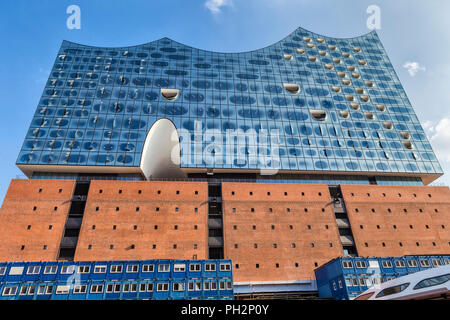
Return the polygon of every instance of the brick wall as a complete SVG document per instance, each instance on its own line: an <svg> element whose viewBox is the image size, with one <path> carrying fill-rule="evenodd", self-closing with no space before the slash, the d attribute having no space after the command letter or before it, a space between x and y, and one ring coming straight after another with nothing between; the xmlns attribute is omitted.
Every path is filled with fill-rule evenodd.
<svg viewBox="0 0 450 320"><path fill-rule="evenodd" d="M408 186L366 186L342 185L341 187L347 208L349 218L359 256L394 256L428 254L450 254L450 191L448 187Z"/></svg>
<svg viewBox="0 0 450 320"><path fill-rule="evenodd" d="M223 183L222 187L223 201L225 257L233 260L234 270L234 281L278 281L314 279L314 268L343 254L333 210L330 204L331 200L327 185L309 185L258 183Z"/></svg>
<svg viewBox="0 0 450 320"><path fill-rule="evenodd" d="M52 261L56 260L62 235L75 185L75 181L49 180L12 180L9 187L0 211L0 261L9 262L32 261Z"/></svg>
<svg viewBox="0 0 450 320"><path fill-rule="evenodd" d="M199 259L208 258L207 199L208 194L207 183L187 182L148 182L126 181L92 181L90 188L79 239L75 256L75 260L112 260L167 259L191 259L195 257Z"/></svg>

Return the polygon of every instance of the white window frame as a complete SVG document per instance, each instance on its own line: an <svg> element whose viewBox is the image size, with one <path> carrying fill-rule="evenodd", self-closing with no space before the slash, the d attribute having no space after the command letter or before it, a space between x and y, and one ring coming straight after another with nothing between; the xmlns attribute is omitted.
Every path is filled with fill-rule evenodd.
<svg viewBox="0 0 450 320"><path fill-rule="evenodd" d="M17 293L18 286L5 286L2 292L2 296L15 296Z"/></svg>
<svg viewBox="0 0 450 320"><path fill-rule="evenodd" d="M126 272L127 273L138 273L139 271L139 265L127 265Z"/></svg>
<svg viewBox="0 0 450 320"><path fill-rule="evenodd" d="M229 263L221 263L219 269L220 267L220 271L231 271L231 264Z"/></svg>
<svg viewBox="0 0 450 320"><path fill-rule="evenodd" d="M99 266L94 266L94 274L99 274L106 273L107 269L107 266L105 265L97 265Z"/></svg>
<svg viewBox="0 0 450 320"><path fill-rule="evenodd" d="M418 266L417 261L415 260L407 260L408 267L412 267L417 268Z"/></svg>
<svg viewBox="0 0 450 320"><path fill-rule="evenodd" d="M169 291L169 283L158 283L157 286L157 292L165 292Z"/></svg>
<svg viewBox="0 0 450 320"><path fill-rule="evenodd" d="M78 266L78 268L77 272L80 274L85 274L90 273L90 268L92 267L88 266Z"/></svg>
<svg viewBox="0 0 450 320"><path fill-rule="evenodd" d="M351 269L353 268L353 264L352 261L342 261L342 267L345 269Z"/></svg>
<svg viewBox="0 0 450 320"><path fill-rule="evenodd" d="M382 267L385 268L392 268L392 262L390 261L382 261Z"/></svg>
<svg viewBox="0 0 450 320"><path fill-rule="evenodd" d="M60 273L63 274L73 274L75 271L75 266L73 265L69 265L71 266L62 266L61 269Z"/></svg>
<svg viewBox="0 0 450 320"><path fill-rule="evenodd" d="M154 272L154 264L146 264L142 265L142 272L145 273Z"/></svg>
<svg viewBox="0 0 450 320"><path fill-rule="evenodd" d="M90 288L90 293L96 294L103 293L104 287L104 285L102 284L92 284Z"/></svg>
<svg viewBox="0 0 450 320"><path fill-rule="evenodd" d="M57 272L58 266L45 266L44 270L44 274L56 274Z"/></svg>
<svg viewBox="0 0 450 320"><path fill-rule="evenodd" d="M123 265L111 265L110 268L110 273L122 273L123 269Z"/></svg>
<svg viewBox="0 0 450 320"><path fill-rule="evenodd" d="M212 263L209 263L205 264L205 271L210 272L215 272L216 270L216 264Z"/></svg>
<svg viewBox="0 0 450 320"><path fill-rule="evenodd" d="M53 285L41 285L38 287L38 291L37 294L40 295L48 295L53 293Z"/></svg>
<svg viewBox="0 0 450 320"><path fill-rule="evenodd" d="M27 271L27 275L36 275L40 273L41 267L39 266L28 266Z"/></svg>
<svg viewBox="0 0 450 320"><path fill-rule="evenodd" d="M177 282L173 283L172 289L173 291L178 292L185 291L185 283L183 282ZM177 289L174 287L177 286Z"/></svg>
<svg viewBox="0 0 450 320"><path fill-rule="evenodd" d="M438 259L432 259L432 264L435 268L436 267L442 266L442 262Z"/></svg>
<svg viewBox="0 0 450 320"><path fill-rule="evenodd" d="M87 292L87 285L74 285L73 292L75 294L83 294Z"/></svg>
<svg viewBox="0 0 450 320"><path fill-rule="evenodd" d="M226 284L227 290L231 290L233 287L232 281L227 281Z"/></svg>
<svg viewBox="0 0 450 320"><path fill-rule="evenodd" d="M364 261L356 261L355 264L356 264L356 268L363 269L363 268L367 268L367 263Z"/></svg>
<svg viewBox="0 0 450 320"><path fill-rule="evenodd" d="M185 272L186 270L186 265L184 264L174 264L173 269L174 267L174 272Z"/></svg>
<svg viewBox="0 0 450 320"><path fill-rule="evenodd" d="M197 263L191 263L193 264L189 264L189 271L192 272L200 272L201 270L201 264Z"/></svg>
<svg viewBox="0 0 450 320"><path fill-rule="evenodd" d="M20 288L19 295L28 295L28 291L30 286L26 285L24 286L23 286Z"/></svg>
<svg viewBox="0 0 450 320"><path fill-rule="evenodd" d="M1 266L0 269L0 275L4 275L6 272L7 267L3 266Z"/></svg>
<svg viewBox="0 0 450 320"><path fill-rule="evenodd" d="M158 272L170 272L170 264L159 264L158 267Z"/></svg>
<svg viewBox="0 0 450 320"><path fill-rule="evenodd" d="M431 266L428 260L422 259L420 261L420 266L423 267L429 267Z"/></svg>
<svg viewBox="0 0 450 320"><path fill-rule="evenodd" d="M219 281L219 290L226 290L226 282L224 281Z"/></svg>
<svg viewBox="0 0 450 320"><path fill-rule="evenodd" d="M65 294L69 294L70 289L70 285L58 285L56 289L56 294L59 295Z"/></svg>
<svg viewBox="0 0 450 320"><path fill-rule="evenodd" d="M405 264L404 261L400 260L395 260L394 263L395 263L395 267L400 268L405 268Z"/></svg>

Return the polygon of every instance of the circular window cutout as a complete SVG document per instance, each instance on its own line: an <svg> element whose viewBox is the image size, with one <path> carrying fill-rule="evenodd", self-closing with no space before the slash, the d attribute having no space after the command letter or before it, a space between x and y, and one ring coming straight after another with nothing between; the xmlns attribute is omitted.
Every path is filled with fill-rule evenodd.
<svg viewBox="0 0 450 320"><path fill-rule="evenodd" d="M349 105L353 108L351 109L358 110L360 109L360 104L356 103L352 103Z"/></svg>
<svg viewBox="0 0 450 320"><path fill-rule="evenodd" d="M370 120L374 120L375 118L374 114L370 112L365 112L364 114L366 118Z"/></svg>
<svg viewBox="0 0 450 320"><path fill-rule="evenodd" d="M383 122L383 125L386 129L391 130L393 127L393 123L391 122Z"/></svg>
<svg viewBox="0 0 450 320"><path fill-rule="evenodd" d="M409 132L402 131L404 132L400 132L401 137L406 140L408 140L412 137L411 136Z"/></svg>
<svg viewBox="0 0 450 320"><path fill-rule="evenodd" d="M341 92L341 87L337 86L332 86L333 91L337 93Z"/></svg>
<svg viewBox="0 0 450 320"><path fill-rule="evenodd" d="M310 113L314 120L315 119L317 121L325 121L327 117L327 115L325 111L323 110L310 110Z"/></svg>
<svg viewBox="0 0 450 320"><path fill-rule="evenodd" d="M344 118L348 118L349 116L349 112L347 111L340 111L340 115Z"/></svg>
<svg viewBox="0 0 450 320"><path fill-rule="evenodd" d="M179 94L179 90L177 89L169 89L161 88L161 93L162 97L166 99L166 100L173 101L177 99Z"/></svg>
<svg viewBox="0 0 450 320"><path fill-rule="evenodd" d="M409 141L403 141L402 143L405 148L409 149L413 149L413 144Z"/></svg>
<svg viewBox="0 0 450 320"><path fill-rule="evenodd" d="M378 104L377 106L376 104L376 107L379 111L384 112L386 109L385 105Z"/></svg>
<svg viewBox="0 0 450 320"><path fill-rule="evenodd" d="M299 93L300 89L300 86L298 84L288 83L283 83L283 87L286 88L284 89L290 93L295 94Z"/></svg>

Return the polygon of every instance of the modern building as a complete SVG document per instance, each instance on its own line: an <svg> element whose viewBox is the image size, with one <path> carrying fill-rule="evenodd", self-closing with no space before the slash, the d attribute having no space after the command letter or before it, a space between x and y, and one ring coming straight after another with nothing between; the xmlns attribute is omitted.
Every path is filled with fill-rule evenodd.
<svg viewBox="0 0 450 320"><path fill-rule="evenodd" d="M345 300L354 299L367 290L373 287L378 287L387 282L411 274L430 269L450 265L450 255L443 255L441 256L414 256L392 257L341 257L333 260L327 263L315 270L315 274L318 288L319 296L323 298L333 298L336 300Z"/></svg>
<svg viewBox="0 0 450 320"><path fill-rule="evenodd" d="M159 260L151 261L107 261L85 262L26 262L0 263L0 300L151 300L192 300L196 299L209 300L233 300L233 294L231 261L223 260L195 260L183 261Z"/></svg>
<svg viewBox="0 0 450 320"><path fill-rule="evenodd" d="M240 53L218 53L193 48L166 38L133 47L103 48L63 42L32 120L16 164L28 178L11 182L0 212L0 262L68 261L232 259L234 294L239 297L257 294L312 294L317 291L314 269L334 258L347 256L394 256L450 253L450 188L428 185L443 174L425 133L376 33L348 39L330 38L299 28L282 40L263 49Z"/></svg>

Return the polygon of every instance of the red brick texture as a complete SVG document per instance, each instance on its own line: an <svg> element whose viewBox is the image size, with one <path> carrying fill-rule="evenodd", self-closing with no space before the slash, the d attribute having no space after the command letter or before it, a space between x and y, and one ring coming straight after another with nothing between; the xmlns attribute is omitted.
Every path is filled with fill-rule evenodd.
<svg viewBox="0 0 450 320"><path fill-rule="evenodd" d="M56 260L62 235L64 228L75 184L75 181L49 180L12 180L0 211L0 261L5 262L36 261L52 261Z"/></svg>
<svg viewBox="0 0 450 320"><path fill-rule="evenodd" d="M327 185L252 183L222 183L225 257L233 260L234 281L238 282L253 281L278 281L314 279L314 269L324 263L343 254L335 218L331 205L331 199Z"/></svg>
<svg viewBox="0 0 450 320"><path fill-rule="evenodd" d="M415 186L366 186L342 185L341 187L359 256L395 256L425 254L450 254L450 191L448 187Z"/></svg>
<svg viewBox="0 0 450 320"><path fill-rule="evenodd" d="M208 194L207 183L198 182L157 182L125 181L92 181L90 188L79 239L75 256L75 260L83 261L90 260L132 260L155 259L208 259L208 232L207 221L208 207L207 200Z"/></svg>

